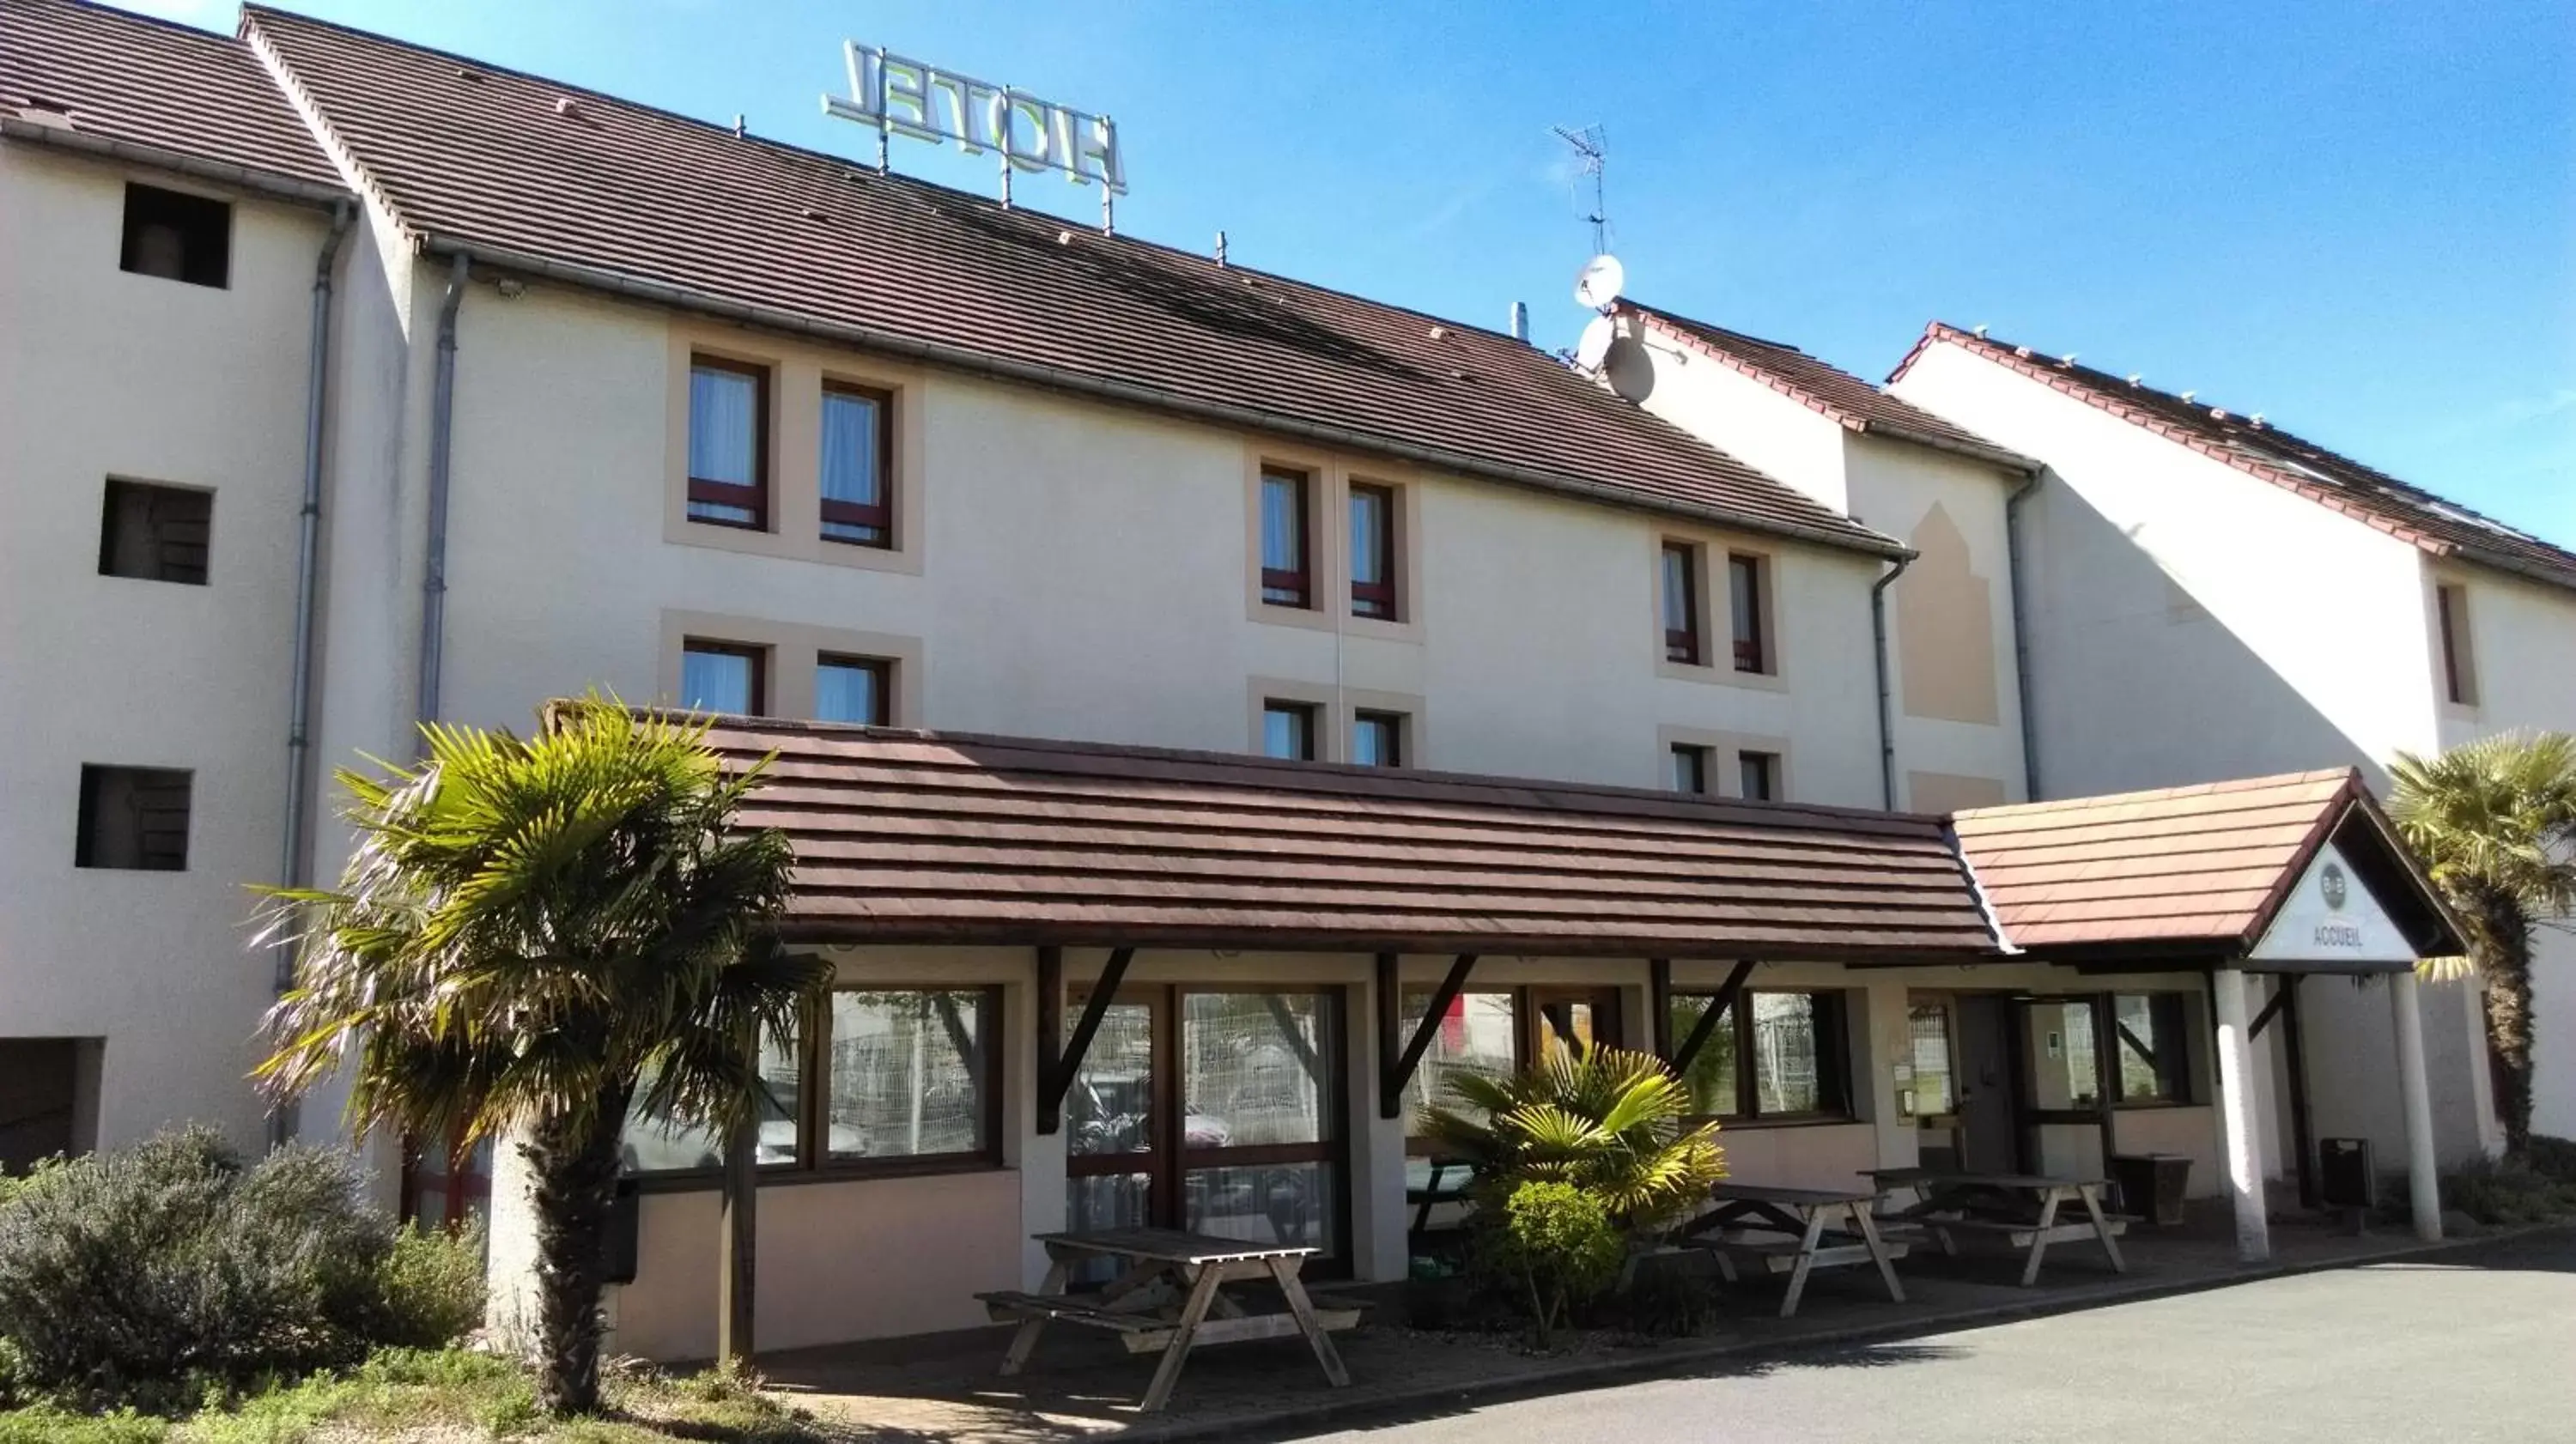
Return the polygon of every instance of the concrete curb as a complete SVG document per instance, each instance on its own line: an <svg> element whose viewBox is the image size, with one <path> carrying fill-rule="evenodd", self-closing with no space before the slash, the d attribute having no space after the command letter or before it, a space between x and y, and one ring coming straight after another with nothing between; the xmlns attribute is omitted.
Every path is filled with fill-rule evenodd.
<svg viewBox="0 0 2576 1444"><path fill-rule="evenodd" d="M1750 1358L1788 1358L1817 1351L2079 1311L2092 1307L2204 1292L2240 1284L2378 1264L2572 1230L2569 1224L2542 1224L2434 1242L2406 1240L2372 1252L2310 1261L2276 1262L2191 1278L2103 1284L2085 1291L1874 1322L1779 1339L1717 1340L1622 1358L1579 1359L1537 1364L1512 1374L1474 1382L1378 1392L1363 1398L1325 1397L1260 1412L1168 1421L1145 1421L1094 1437L1119 1444L1173 1444L1221 1438L1268 1438L1283 1431L1310 1432L1323 1427L1359 1425L1436 1406L1458 1409L1519 1398L1682 1374L1711 1364Z"/></svg>

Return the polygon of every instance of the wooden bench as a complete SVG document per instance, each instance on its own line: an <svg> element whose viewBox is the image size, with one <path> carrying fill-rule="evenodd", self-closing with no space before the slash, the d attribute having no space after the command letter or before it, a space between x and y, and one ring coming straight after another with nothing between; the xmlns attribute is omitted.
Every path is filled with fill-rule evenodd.
<svg viewBox="0 0 2576 1444"><path fill-rule="evenodd" d="M1175 1321L1164 1313L1132 1308L1125 1309L1081 1295L1046 1295L1015 1291L991 1291L976 1294L994 1322L1056 1321L1102 1328L1116 1332L1129 1353L1150 1353L1167 1348L1178 1329ZM1216 1319L1200 1326L1199 1343L1290 1336L1300 1332L1293 1312L1253 1315L1229 1311L1222 1317L1223 1329ZM1312 1293L1307 1298L1317 1326L1327 1331L1344 1331L1358 1326L1371 1306L1368 1302Z"/></svg>

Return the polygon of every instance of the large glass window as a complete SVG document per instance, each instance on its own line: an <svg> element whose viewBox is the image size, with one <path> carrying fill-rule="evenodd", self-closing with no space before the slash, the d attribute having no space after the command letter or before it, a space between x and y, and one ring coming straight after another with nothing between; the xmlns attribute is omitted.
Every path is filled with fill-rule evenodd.
<svg viewBox="0 0 2576 1444"><path fill-rule="evenodd" d="M824 1127L826 1157L833 1161L989 1154L994 1147L986 1055L995 1028L988 991L835 991L829 1006Z"/></svg>
<svg viewBox="0 0 2576 1444"><path fill-rule="evenodd" d="M2089 997L2043 1001L2031 1005L2039 1055L2037 1107L2044 1109L2096 1109L2102 1101L2094 1022L2094 1000Z"/></svg>
<svg viewBox="0 0 2576 1444"><path fill-rule="evenodd" d="M835 383L823 388L820 438L821 534L825 540L877 547L893 545L891 398L882 393Z"/></svg>
<svg viewBox="0 0 2576 1444"><path fill-rule="evenodd" d="M1308 529L1310 479L1302 472L1269 469L1261 478L1261 533L1262 601L1274 605L1305 608L1313 604Z"/></svg>
<svg viewBox="0 0 2576 1444"><path fill-rule="evenodd" d="M1395 496L1390 487L1354 483L1349 490L1350 536L1352 579L1351 609L1355 616L1394 620L1398 611L1395 534Z"/></svg>
<svg viewBox="0 0 2576 1444"><path fill-rule="evenodd" d="M764 709L764 652L761 648L692 638L683 644L679 705L690 710L731 715L759 715Z"/></svg>
<svg viewBox="0 0 2576 1444"><path fill-rule="evenodd" d="M691 371L688 458L689 468L688 515L694 521L759 529L767 525L767 371L757 367L702 357L693 359Z"/></svg>
<svg viewBox="0 0 2576 1444"><path fill-rule="evenodd" d="M1660 598L1666 661L1688 665L1700 665L1704 655L1700 629L1699 582L1699 548L1683 542L1666 541L1661 551Z"/></svg>
<svg viewBox="0 0 2576 1444"><path fill-rule="evenodd" d="M798 1035L764 1038L757 1071L767 1091L757 1135L756 1160L760 1166L790 1166L805 1156L800 1146L802 1052ZM643 1174L721 1169L725 1162L726 1141L714 1131L679 1124L639 1109L630 1113L623 1136L621 1159L625 1172ZM650 1076L639 1091L639 1098L650 1091Z"/></svg>
<svg viewBox="0 0 2576 1444"><path fill-rule="evenodd" d="M1426 1106L1461 1107L1446 1082L1460 1072L1498 1079L1510 1076L1518 1067L1519 1031L1512 993L1461 991L1442 1013L1405 1093L1403 1104L1409 1132L1418 1131L1418 1119ZM1430 990L1405 990L1401 999L1399 1038L1409 1043L1433 999Z"/></svg>
<svg viewBox="0 0 2576 1444"><path fill-rule="evenodd" d="M1843 995L1837 992L1764 992L1745 992L1721 1014L1683 1075L1699 1114L1740 1118L1843 1117L1849 1114L1848 1056L1844 1035ZM1678 993L1672 998L1671 1033L1677 1045L1696 1032L1713 997Z"/></svg>
<svg viewBox="0 0 2576 1444"><path fill-rule="evenodd" d="M2117 1041L2117 1099L2122 1102L2188 1102L2191 1097L2184 995L2176 993L2118 995L2112 1000Z"/></svg>
<svg viewBox="0 0 2576 1444"><path fill-rule="evenodd" d="M1915 1116L1944 1116L1956 1113L1960 1100L1953 1065L1949 1007L1942 1002L1916 1003L1909 1008L1909 1034L1913 1095L1911 1111Z"/></svg>

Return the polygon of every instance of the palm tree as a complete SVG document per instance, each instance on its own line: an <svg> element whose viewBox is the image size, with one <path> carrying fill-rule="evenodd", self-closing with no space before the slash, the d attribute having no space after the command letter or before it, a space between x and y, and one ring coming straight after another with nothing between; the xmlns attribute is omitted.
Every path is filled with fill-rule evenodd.
<svg viewBox="0 0 2576 1444"><path fill-rule="evenodd" d="M1714 1123L1686 1126L1689 1097L1667 1065L1652 1054L1585 1044L1578 1048L1551 1048L1538 1066L1515 1077L1494 1079L1459 1070L1446 1081L1457 1107L1435 1106L1425 1110L1421 1127L1439 1150L1468 1160L1488 1204L1482 1214L1499 1218L1501 1201L1522 1181L1571 1183L1598 1198L1619 1225L1635 1236L1659 1233L1705 1199L1708 1188L1725 1174Z"/></svg>
<svg viewBox="0 0 2576 1444"><path fill-rule="evenodd" d="M535 739L467 728L426 727L427 757L416 766L341 773L358 842L336 891L278 891L269 906L267 938L294 939L300 952L296 985L271 1010L266 1026L277 1051L257 1071L280 1099L291 1099L342 1067L352 1074L348 1122L361 1135L379 1127L433 1139L516 1134L533 1173L539 1304L535 1323L541 1405L559 1416L598 1408L604 1247L629 1111L733 1136L770 1100L754 1064L757 1039L787 1036L828 977L828 965L784 956L770 929L786 898L793 855L782 834L735 831L731 820L763 769L726 773L699 723L635 716L609 698L551 708Z"/></svg>
<svg viewBox="0 0 2576 1444"><path fill-rule="evenodd" d="M2396 782L2389 810L2405 839L2424 861L2464 924L2470 949L2466 965L2484 977L2487 1033L2509 1154L2528 1150L2532 1104L2532 952L2535 926L2576 910L2576 867L2566 848L2576 836L2576 738L2564 733L2503 733L2473 741L2428 759L2400 752L2391 770Z"/></svg>

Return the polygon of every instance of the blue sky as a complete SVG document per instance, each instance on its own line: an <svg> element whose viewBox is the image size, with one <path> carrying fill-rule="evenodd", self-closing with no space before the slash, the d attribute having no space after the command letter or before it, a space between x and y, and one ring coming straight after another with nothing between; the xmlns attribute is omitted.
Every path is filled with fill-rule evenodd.
<svg viewBox="0 0 2576 1444"><path fill-rule="evenodd" d="M1543 344L1568 345L1584 319L1568 289L1590 246L1553 124L1605 126L1613 240L1638 298L1792 344L1877 380L1935 316L2269 417L2312 438L2558 541L2576 546L2576 15L2566 4L1849 4L1221 3L1171 0L1008 6L953 0L760 0L301 0L301 9L715 120L801 145L872 155L873 135L818 114L846 36L1117 117L1131 182L1120 229L1196 249L1225 229L1236 261L1495 327L1524 299ZM898 139L897 168L989 193L992 164ZM1044 177L1019 181L1020 200L1096 218L1096 195ZM220 29L234 18L223 0L153 0L151 8Z"/></svg>

